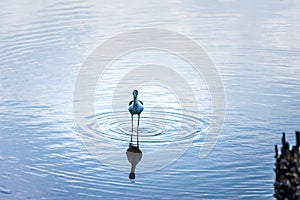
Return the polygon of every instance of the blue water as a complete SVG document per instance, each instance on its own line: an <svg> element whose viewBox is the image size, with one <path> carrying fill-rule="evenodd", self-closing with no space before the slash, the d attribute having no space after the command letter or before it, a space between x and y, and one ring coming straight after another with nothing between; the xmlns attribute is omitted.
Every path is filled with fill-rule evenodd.
<svg viewBox="0 0 300 200"><path fill-rule="evenodd" d="M87 1L5 1L1 1L0 86L0 199L183 199L272 199L274 175L274 145L279 144L282 131L288 132L287 139L293 143L295 130L300 130L300 25L300 3L296 1L252 1L248 3L228 0L214 2L210 1L168 2L134 3ZM182 34L199 44L206 52L218 70L224 86L226 111L225 121L217 143L205 158L199 158L202 142L211 118L211 99L201 80L192 76L182 61L177 60L172 56L157 54L147 51L142 52L144 56L134 54L123 57L113 63L96 88L95 97L95 116L89 116L97 121L111 143L125 153L129 141L130 117L126 113L130 94L124 98L124 103L114 111L110 108L112 92L117 88L118 81L128 70L128 66L139 64L173 64L186 77L191 78L189 82L194 89L201 86L197 94L201 107L198 119L186 116L191 122L197 121L198 126L184 126L188 138L195 134L195 140L177 160L161 168L143 173L143 166L148 163L147 156L164 146L170 143L184 118L176 96L171 92L156 85L147 84L141 87L141 97L145 105L145 112L142 116L141 133L141 148L144 154L141 162L137 167L135 184L128 180L128 168L122 170L114 168L100 161L86 148L74 119L73 97L75 84L82 65L93 51L104 42L119 34L141 28L157 28L170 30ZM114 115L121 116L121 124L115 124ZM90 129L98 124L87 124ZM132 88L134 83L129 83L125 85ZM124 166L130 167L125 158ZM136 77L140 81L146 77ZM157 100L163 103L156 105Z"/></svg>

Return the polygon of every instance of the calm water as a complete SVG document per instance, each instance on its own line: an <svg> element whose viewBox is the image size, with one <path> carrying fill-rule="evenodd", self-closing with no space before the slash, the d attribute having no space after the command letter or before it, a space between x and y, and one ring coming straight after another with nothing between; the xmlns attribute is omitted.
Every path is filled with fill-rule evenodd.
<svg viewBox="0 0 300 200"><path fill-rule="evenodd" d="M1 1L0 86L0 199L198 199L272 199L274 174L273 169L274 157L274 145L279 143L282 131L288 132L287 139L293 143L295 130L300 130L300 24L300 3L296 1L252 1L248 3L231 0L214 2L206 1L197 1L166 3L154 2L147 4L137 2L129 4L92 1L5 1ZM187 36L196 42L207 52L219 71L225 89L226 117L218 142L207 157L200 159L199 154L203 138L210 123L211 109L211 100L201 78L193 77L181 60L176 60L176 56L157 54L151 50L142 52L143 56L134 53L121 58L114 62L99 81L95 94L95 115L88 119L94 119L97 123L87 125L92 131L94 126L100 126L103 134L108 137L110 142L125 153L129 141L130 125L130 118L127 113L127 107L130 95L124 97L124 105L117 106L113 112L111 107L112 95L115 89L122 91L122 85L118 88L118 82L128 71L128 66L149 64L171 64L187 78L194 89L201 106L198 119L192 117L192 107L187 116L183 116L176 96L166 88L153 84L141 85L141 98L146 105L141 126L141 146L144 156L137 168L136 183L128 181L129 164L124 156L124 170L114 169L99 160L85 148L74 120L73 103L73 92L77 76L82 65L92 51L108 39L121 33L141 28L158 28L171 30ZM197 127L187 124L183 127L187 138L196 136L194 141L181 157L163 168L148 172L142 172L147 161L147 156L173 141L174 135L184 120L198 123ZM135 87L135 82L126 82L126 87ZM146 77L137 77L138 82ZM114 122L117 115L120 123Z"/></svg>

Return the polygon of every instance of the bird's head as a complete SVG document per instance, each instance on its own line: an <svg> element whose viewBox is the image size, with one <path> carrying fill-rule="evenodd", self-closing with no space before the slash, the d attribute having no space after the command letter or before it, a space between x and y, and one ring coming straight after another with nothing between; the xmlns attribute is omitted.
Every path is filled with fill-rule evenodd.
<svg viewBox="0 0 300 200"><path fill-rule="evenodd" d="M138 94L138 91L137 90L133 90L132 94L134 98L136 98Z"/></svg>

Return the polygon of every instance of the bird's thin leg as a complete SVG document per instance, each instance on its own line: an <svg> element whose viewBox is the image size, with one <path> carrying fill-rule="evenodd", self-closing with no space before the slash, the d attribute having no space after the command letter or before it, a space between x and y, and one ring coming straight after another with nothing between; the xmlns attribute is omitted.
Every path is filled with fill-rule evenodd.
<svg viewBox="0 0 300 200"><path fill-rule="evenodd" d="M138 115L138 119L137 130L137 147L139 147L139 141L138 137L139 127L140 119L140 115Z"/></svg>
<svg viewBox="0 0 300 200"><path fill-rule="evenodd" d="M132 127L131 136L131 140L130 144L132 144L132 140L133 130L133 115L131 115L131 123Z"/></svg>

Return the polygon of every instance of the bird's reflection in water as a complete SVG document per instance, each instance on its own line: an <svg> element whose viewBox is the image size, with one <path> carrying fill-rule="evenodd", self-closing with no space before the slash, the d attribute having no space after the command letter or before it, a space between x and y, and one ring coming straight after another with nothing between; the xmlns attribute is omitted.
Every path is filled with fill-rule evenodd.
<svg viewBox="0 0 300 200"><path fill-rule="evenodd" d="M129 145L129 147L126 152L127 158L129 162L131 165L131 170L129 175L129 179L133 181L135 178L135 170L137 165L140 161L142 158L142 152L139 148L138 146L134 146L131 142Z"/></svg>

